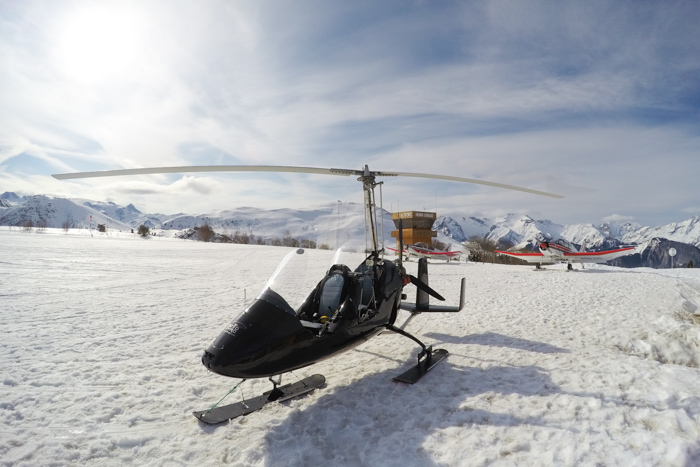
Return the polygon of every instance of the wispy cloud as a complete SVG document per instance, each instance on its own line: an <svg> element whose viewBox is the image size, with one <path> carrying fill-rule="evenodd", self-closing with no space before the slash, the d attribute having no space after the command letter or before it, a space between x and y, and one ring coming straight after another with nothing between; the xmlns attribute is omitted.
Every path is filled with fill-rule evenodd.
<svg viewBox="0 0 700 467"><path fill-rule="evenodd" d="M290 2L105 2L36 0L0 4L0 52L6 59L0 73L0 179L3 190L113 198L117 201L142 203L140 209L167 212L225 208L243 204L270 207L290 206L327 199L362 199L353 180L320 180L324 177L254 175L158 177L114 181L56 182L49 173L129 167L205 164L256 164L348 167L453 174L559 192L568 197L560 202L480 187L394 180L384 190L404 208L437 205L440 210L479 213L535 212L561 222L597 222L614 214L648 224L680 220L697 206L697 193L692 189L700 175L695 159L700 147L696 122L700 105L700 7L693 2L625 2L607 1L568 3L501 1L479 2Z"/></svg>

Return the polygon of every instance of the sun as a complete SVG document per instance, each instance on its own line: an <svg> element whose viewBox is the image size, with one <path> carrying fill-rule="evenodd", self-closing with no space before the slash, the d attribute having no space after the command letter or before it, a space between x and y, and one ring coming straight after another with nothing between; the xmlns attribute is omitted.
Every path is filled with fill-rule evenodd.
<svg viewBox="0 0 700 467"><path fill-rule="evenodd" d="M139 11L131 8L124 4L119 7L102 6L97 4L70 13L61 22L58 33L55 54L59 70L69 79L88 84L120 79L132 73L137 60L143 27L142 17Z"/></svg>

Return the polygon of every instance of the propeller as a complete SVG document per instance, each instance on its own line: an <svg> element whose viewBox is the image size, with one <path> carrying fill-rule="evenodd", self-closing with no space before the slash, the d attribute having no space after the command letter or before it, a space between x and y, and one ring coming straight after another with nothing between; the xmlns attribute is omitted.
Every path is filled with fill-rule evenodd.
<svg viewBox="0 0 700 467"><path fill-rule="evenodd" d="M412 284L437 299L441 301L446 300L442 296L426 284L420 281L419 279L412 275L408 275L409 278Z"/></svg>

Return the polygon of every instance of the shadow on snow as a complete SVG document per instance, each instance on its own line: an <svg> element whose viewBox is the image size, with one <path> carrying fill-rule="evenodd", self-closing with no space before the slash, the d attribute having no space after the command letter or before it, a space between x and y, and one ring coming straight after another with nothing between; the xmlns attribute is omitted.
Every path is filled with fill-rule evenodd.
<svg viewBox="0 0 700 467"><path fill-rule="evenodd" d="M467 335L465 336L456 336L440 333L427 333L423 336L445 343L460 344L473 344L489 346L513 348L514 349L540 353L569 353L568 349L561 348L547 343L540 342L489 332L484 333Z"/></svg>

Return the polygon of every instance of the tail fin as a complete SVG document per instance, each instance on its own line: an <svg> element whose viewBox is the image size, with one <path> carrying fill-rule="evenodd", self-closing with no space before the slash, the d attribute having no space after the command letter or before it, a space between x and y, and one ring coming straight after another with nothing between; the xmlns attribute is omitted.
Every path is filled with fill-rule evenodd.
<svg viewBox="0 0 700 467"><path fill-rule="evenodd" d="M425 291L417 287L416 298L416 310L425 310L429 309L429 294ZM428 265L427 258L420 258L418 262L418 266L417 279L427 285L429 285L428 276Z"/></svg>

